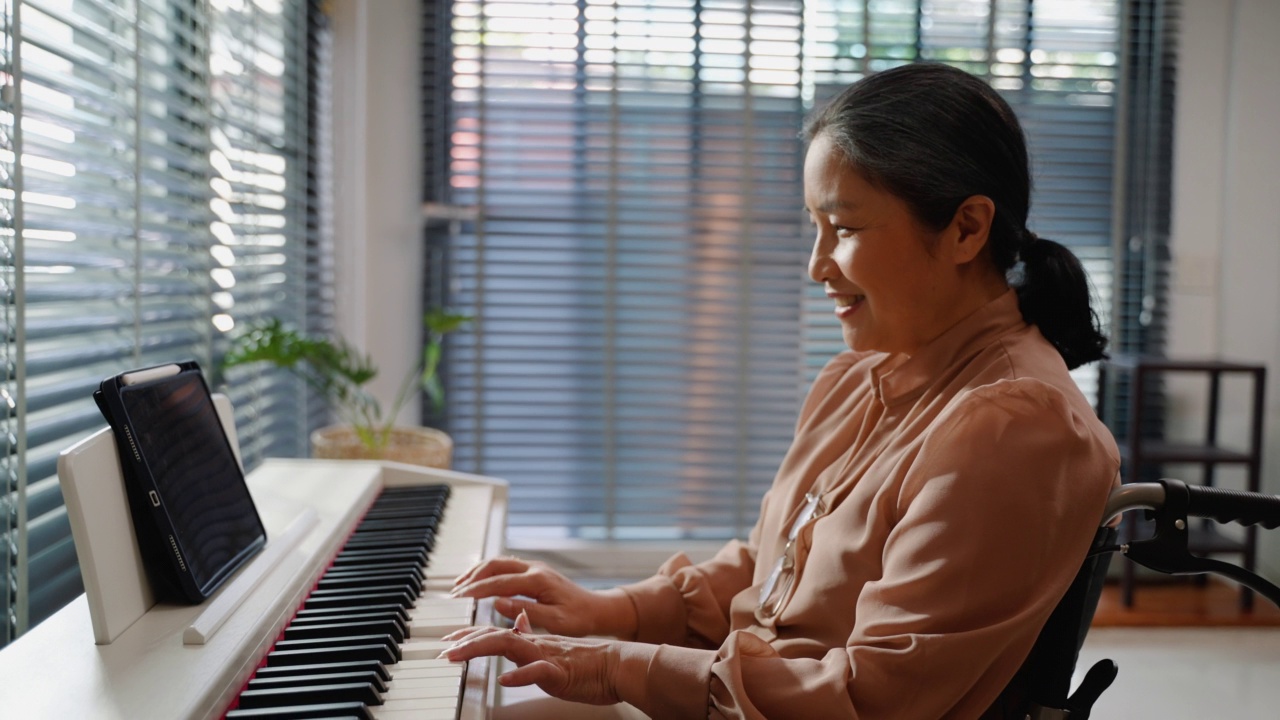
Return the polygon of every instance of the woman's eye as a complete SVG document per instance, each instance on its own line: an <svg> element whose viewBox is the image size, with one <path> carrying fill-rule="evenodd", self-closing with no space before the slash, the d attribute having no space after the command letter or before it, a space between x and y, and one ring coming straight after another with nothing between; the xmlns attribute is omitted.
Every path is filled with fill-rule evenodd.
<svg viewBox="0 0 1280 720"><path fill-rule="evenodd" d="M845 226L840 226L836 225L834 229L837 235L843 237L848 237L857 233L858 229Z"/></svg>

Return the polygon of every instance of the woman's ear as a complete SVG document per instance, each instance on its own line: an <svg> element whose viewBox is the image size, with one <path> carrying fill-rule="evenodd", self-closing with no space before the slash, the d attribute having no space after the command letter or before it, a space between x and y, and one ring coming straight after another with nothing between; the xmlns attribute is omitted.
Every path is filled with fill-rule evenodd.
<svg viewBox="0 0 1280 720"><path fill-rule="evenodd" d="M994 201L984 195L973 195L962 201L956 211L945 235L950 241L950 257L955 264L966 264L975 259L987 244L995 213Z"/></svg>

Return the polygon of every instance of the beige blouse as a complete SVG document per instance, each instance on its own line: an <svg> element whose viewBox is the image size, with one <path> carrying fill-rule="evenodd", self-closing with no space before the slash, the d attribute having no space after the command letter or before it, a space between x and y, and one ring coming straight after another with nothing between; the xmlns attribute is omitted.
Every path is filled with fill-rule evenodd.
<svg viewBox="0 0 1280 720"><path fill-rule="evenodd" d="M1036 328L1023 322L1013 290L972 314L912 357L847 351L834 358L818 376L802 409L793 443L762 503L759 520L747 542L732 541L708 562L694 565L682 553L667 561L656 576L624 588L637 608L640 641L661 644L648 670L646 697L634 703L653 718L975 718L985 711L1012 677L1051 611L1081 565L1120 469L1116 444L1073 382L1062 359ZM783 552L789 527L809 491L820 492L828 511L803 529L797 538L795 582L779 611L770 618L757 610L761 586Z"/></svg>

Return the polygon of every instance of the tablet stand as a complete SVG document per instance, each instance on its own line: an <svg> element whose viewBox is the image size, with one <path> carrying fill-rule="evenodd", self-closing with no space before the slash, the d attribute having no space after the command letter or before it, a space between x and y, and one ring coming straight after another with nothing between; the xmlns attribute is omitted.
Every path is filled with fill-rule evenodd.
<svg viewBox="0 0 1280 720"><path fill-rule="evenodd" d="M82 575L96 645L108 645L157 603L147 578L130 515L116 443L110 428L104 429L59 454L58 473ZM279 536L270 539L262 552L239 570L204 606L184 635L184 644L199 644L209 639L276 563L319 521L313 509L303 509ZM213 394L215 406L237 461L242 465L231 404L223 394Z"/></svg>

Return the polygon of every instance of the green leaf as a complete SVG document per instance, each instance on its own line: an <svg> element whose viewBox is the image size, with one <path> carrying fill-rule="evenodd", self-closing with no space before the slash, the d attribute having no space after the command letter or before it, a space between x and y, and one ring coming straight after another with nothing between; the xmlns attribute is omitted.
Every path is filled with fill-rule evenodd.
<svg viewBox="0 0 1280 720"><path fill-rule="evenodd" d="M436 335L444 335L457 329L462 325L471 320L469 315L453 313L443 308L433 308L424 315L424 324L430 332Z"/></svg>

